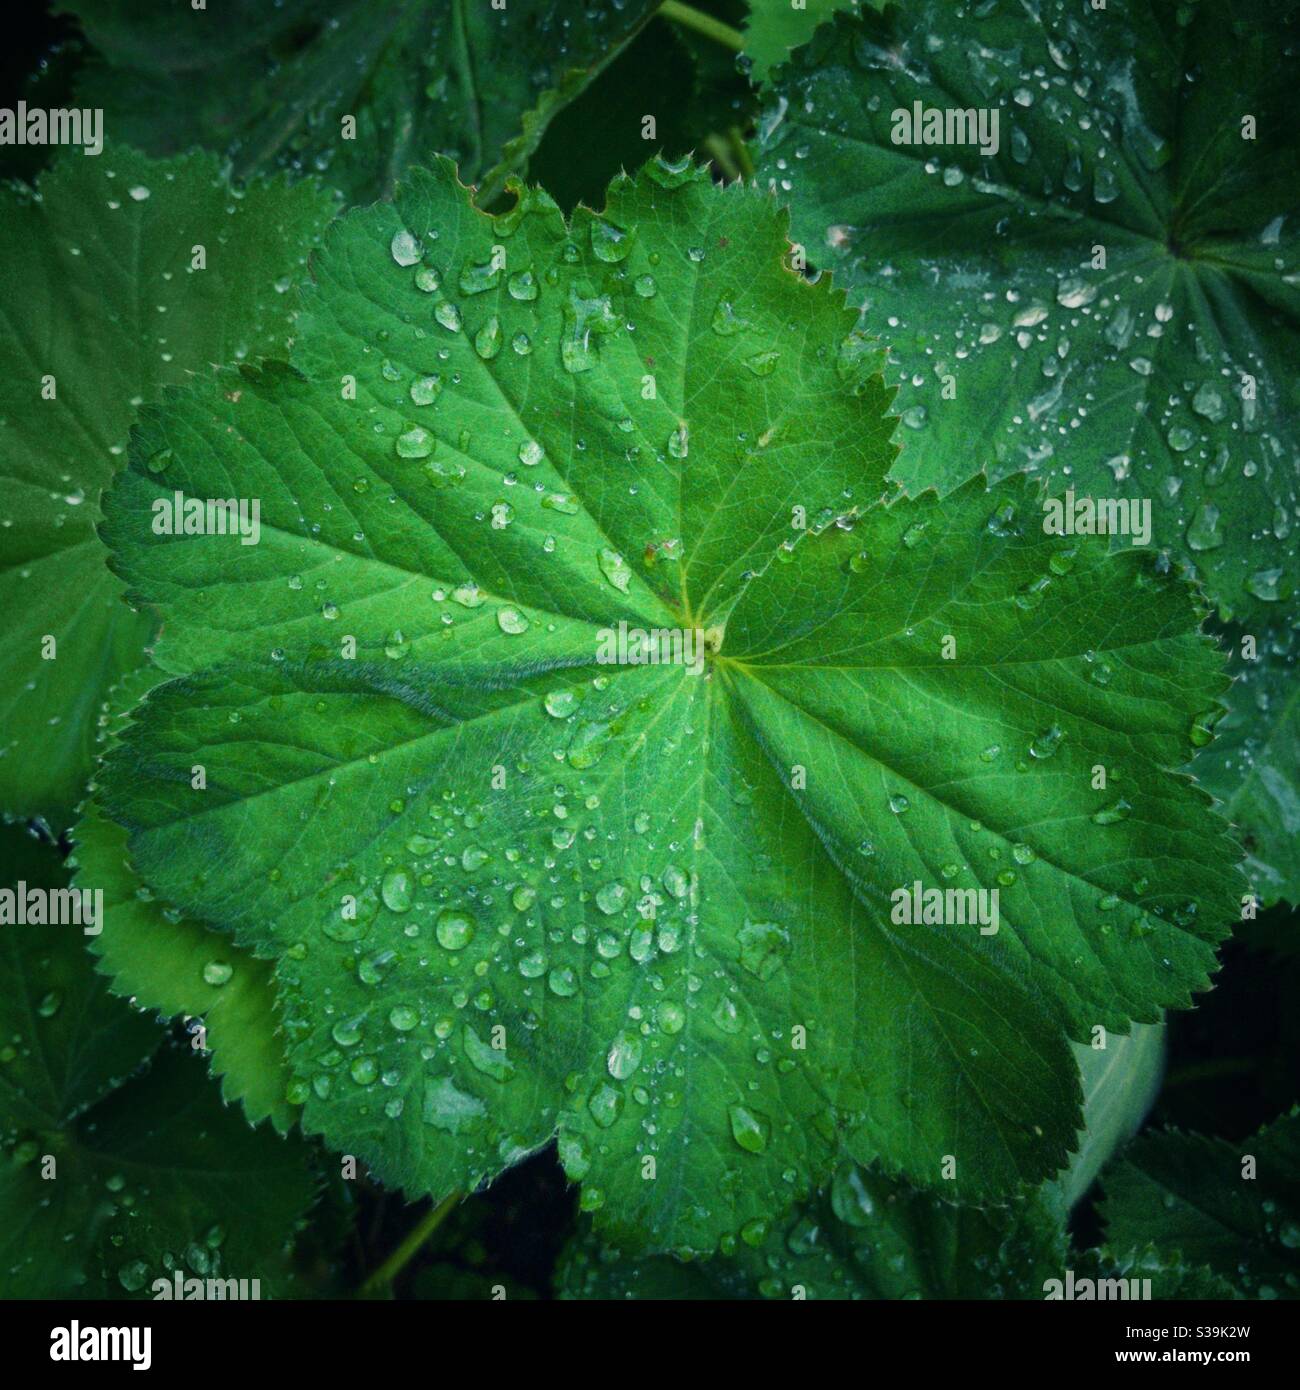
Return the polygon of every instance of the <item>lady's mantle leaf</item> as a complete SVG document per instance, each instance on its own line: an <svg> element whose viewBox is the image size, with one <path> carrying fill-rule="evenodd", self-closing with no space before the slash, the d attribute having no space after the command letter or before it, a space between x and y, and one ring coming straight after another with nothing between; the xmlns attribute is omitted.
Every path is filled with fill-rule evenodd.
<svg viewBox="0 0 1300 1390"><path fill-rule="evenodd" d="M66 0L104 60L83 81L79 104L103 107L116 133L154 154L170 154L198 145L229 154L238 177L282 167L319 172L357 204L385 195L414 162L428 162L437 151L456 158L466 178L477 180L501 160L520 168L550 121L630 41L654 12L654 0L622 0L617 4L574 4L567 0L515 0L497 7L480 0L430 0L378 5L372 0L232 0L204 11L160 5L156 0Z"/></svg>
<svg viewBox="0 0 1300 1390"><path fill-rule="evenodd" d="M281 1250L316 1193L306 1145L251 1131L235 1111L225 1109L197 1064L167 1047L148 1071L120 1084L156 1049L161 1036L155 1024L111 997L96 974L77 925L0 925L0 1289L6 1297L150 1295L148 1284L178 1268L187 1276L260 1278L269 1292L281 1276ZM56 853L4 828L4 886L47 891L67 884Z"/></svg>
<svg viewBox="0 0 1300 1390"><path fill-rule="evenodd" d="M790 0L749 0L750 13L745 25L745 54L751 61L754 78L765 79L773 68L786 61L791 50L808 42L818 26L838 10L857 10L862 0L805 0L797 6ZM867 0L877 8L883 8L884 0Z"/></svg>
<svg viewBox="0 0 1300 1390"><path fill-rule="evenodd" d="M1036 490L1024 481L875 506L890 461L888 396L829 283L809 284L782 267L783 225L768 199L657 163L567 224L540 194L495 223L475 210L445 165L330 233L292 367L242 372L149 413L109 504L105 532L136 598L166 615L158 660L183 677L152 691L107 769L104 807L132 832L132 860L161 897L278 963L278 982L304 1122L411 1190L469 1187L554 1136L588 1207L644 1245L708 1250L828 1177L840 1146L947 1192L998 1195L1062 1167L1079 1123L1078 1081L1066 1039L1189 1002L1236 901L1231 848L1201 791L1169 771L1187 758L1190 729L1225 683L1184 588L1139 557L1045 535ZM154 532L156 505L226 489L231 475L261 501L262 544ZM1000 893L1000 930L894 922L892 892L915 883ZM618 624L675 631L692 647L667 664L605 664Z"/></svg>
<svg viewBox="0 0 1300 1390"><path fill-rule="evenodd" d="M73 832L76 888L103 891L103 929L88 941L113 992L169 1018L182 1016L202 1023L202 1041L226 1101L239 1101L252 1124L269 1117L279 1132L285 1132L297 1117L284 1098L287 1081L276 1012L271 965L235 948L228 938L179 916L154 899L129 865L125 832L105 816L92 795ZM112 695L108 735L112 747L125 710L130 709L159 679L150 667L130 675Z"/></svg>
<svg viewBox="0 0 1300 1390"><path fill-rule="evenodd" d="M0 1060L0 1088L5 1142L13 1143L19 1131L52 1129L75 1118L131 1073L155 1051L161 1036L155 1025L108 997L85 955L86 934L78 925L33 925L11 919L0 926L5 987L0 997L4 1010ZM0 887L15 894L22 885L43 895L67 888L68 878L56 849L35 839L18 826L0 827Z"/></svg>
<svg viewBox="0 0 1300 1390"><path fill-rule="evenodd" d="M1066 1259L1065 1218L1116 1144L1129 1138L1145 1113L1157 1084L1163 1049L1163 1026L1136 1026L1130 1036L1110 1036L1104 1049L1076 1046L1084 1093L1084 1131L1068 1171L1035 1193L1002 1209L985 1210L944 1202L853 1164L841 1166L827 1189L776 1222L755 1222L730 1244L724 1258L686 1263L664 1255L639 1260L607 1247L585 1229L569 1243L556 1278L562 1297L585 1299L736 1298L1041 1298L1045 1280L1062 1277Z"/></svg>
<svg viewBox="0 0 1300 1390"><path fill-rule="evenodd" d="M1150 1247L1193 1268L1205 1267L1250 1298L1300 1297L1300 1112L1293 1111L1245 1140L1234 1142L1171 1131L1144 1135L1102 1176L1106 1196L1102 1209L1109 1247L1121 1254Z"/></svg>
<svg viewBox="0 0 1300 1390"><path fill-rule="evenodd" d="M1282 627L1256 634L1231 632L1233 684L1226 714L1213 725L1213 739L1196 757L1193 770L1209 791L1222 800L1224 813L1234 824L1249 856L1245 866L1255 892L1264 906L1282 899L1300 904L1300 626ZM1210 738L1209 728L1200 737Z"/></svg>
<svg viewBox="0 0 1300 1390"><path fill-rule="evenodd" d="M999 1210L952 1204L853 1164L844 1164L818 1198L779 1224L753 1223L725 1258L686 1264L664 1256L638 1262L584 1234L569 1244L556 1275L560 1297L583 1300L768 1298L785 1300L1008 1299L1041 1298L1044 1281L1060 1277L1067 1262L1064 1226L1046 1198L1037 1193Z"/></svg>
<svg viewBox="0 0 1300 1390"><path fill-rule="evenodd" d="M1300 149L1295 118L1297 5L1259 0L1224 7L1146 0L1098 10L1072 0L912 0L881 15L838 16L778 74L765 121L761 175L793 204L795 233L812 261L846 273L868 329L888 341L907 443L895 473L910 488L951 489L985 466L994 477L1025 469L1088 496L1150 500L1155 542L1194 566L1219 606L1245 616L1289 598L1300 570L1300 386L1300 277ZM917 103L926 111L998 117L996 142L906 144Z"/></svg>
<svg viewBox="0 0 1300 1390"><path fill-rule="evenodd" d="M5 615L0 654L6 677L0 702L0 806L11 812L44 815L63 828L83 790L93 756L96 716L109 687L141 661L152 623L127 609L95 532L99 497L124 452L136 405L215 362L284 349L289 327L289 287L305 266L306 252L333 212L332 200L309 184L262 183L236 198L212 158L197 155L160 163L112 146L97 158L72 153L43 176L34 195L15 186L0 194L0 299L6 307L5 333L0 336L0 609Z"/></svg>

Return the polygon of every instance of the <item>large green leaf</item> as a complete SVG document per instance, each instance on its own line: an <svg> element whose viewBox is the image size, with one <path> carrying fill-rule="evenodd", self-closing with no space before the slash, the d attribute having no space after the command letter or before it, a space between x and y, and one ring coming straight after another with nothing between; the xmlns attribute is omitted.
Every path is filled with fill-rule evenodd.
<svg viewBox="0 0 1300 1390"><path fill-rule="evenodd" d="M95 532L99 495L123 456L136 405L214 363L284 349L290 324L288 288L304 269L307 251L332 213L332 201L309 184L260 183L236 197L209 156L155 163L130 150L109 148L96 159L74 152L41 177L35 194L16 186L0 192L0 291L5 329L0 345L0 655L7 675L0 701L0 808L67 824L90 771L97 715L109 686L141 661L152 623L127 609ZM193 270L197 246L205 249L206 269Z"/></svg>
<svg viewBox="0 0 1300 1390"><path fill-rule="evenodd" d="M1142 1136L1103 1176L1107 1244L1121 1253L1150 1247L1193 1268L1206 1267L1249 1298L1300 1297L1300 1111L1293 1111L1246 1139L1235 1142L1169 1131Z"/></svg>
<svg viewBox="0 0 1300 1390"><path fill-rule="evenodd" d="M148 1284L178 1268L186 1275L259 1278L271 1291L281 1275L281 1250L316 1193L305 1145L250 1130L237 1113L227 1109L183 1049L167 1048L150 1070L121 1084L159 1045L158 1026L107 994L77 927L5 925L0 931L0 1253L0 1293L7 1297L149 1295ZM7 827L2 832L5 886L51 889L68 883L56 852Z"/></svg>
<svg viewBox="0 0 1300 1390"><path fill-rule="evenodd" d="M1253 890L1264 905L1283 899L1300 903L1300 627L1282 626L1255 635L1233 630L1228 634L1232 653L1231 671L1235 678L1224 717L1214 724L1214 740L1195 757L1194 770L1207 789L1222 800L1224 813L1235 823L1248 855L1246 866Z"/></svg>
<svg viewBox="0 0 1300 1390"><path fill-rule="evenodd" d="M754 78L765 79L773 68L786 61L791 50L809 41L817 27L838 10L852 11L859 7L861 0L749 0L750 13L745 26L745 54L751 61ZM883 8L883 0L868 0L878 8Z"/></svg>
<svg viewBox="0 0 1300 1390"><path fill-rule="evenodd" d="M178 394L146 417L108 506L105 533L135 597L166 617L157 660L183 677L152 691L108 767L103 805L132 832L132 860L162 898L278 964L278 981L305 1123L412 1191L466 1188L552 1137L599 1220L655 1247L707 1249L819 1184L841 1147L950 1194L1003 1195L1062 1167L1079 1121L1078 1079L1067 1042L1184 1004L1208 982L1215 941L1238 906L1230 843L1179 765L1225 681L1184 586L1140 557L1044 535L1037 491L1023 480L885 507L875 504L890 460L888 396L836 292L787 272L783 221L768 198L659 163L611 187L607 211L564 220L542 194L495 223L474 209L446 165L414 178L395 204L352 214L331 231L305 306L295 361ZM235 472L262 504L262 544L153 534L152 504L178 491L202 497ZM1001 893L1000 931L893 924L890 892L915 881ZM601 664L599 633L621 622L710 633L700 665ZM505 268L485 270L493 244L508 248Z"/></svg>
<svg viewBox="0 0 1300 1390"><path fill-rule="evenodd" d="M89 941L114 992L167 1018L179 1016L202 1020L204 1046L227 1101L239 1101L253 1124L267 1117L283 1133L296 1116L285 1098L288 1081L278 1029L271 966L234 947L229 938L185 919L162 904L141 883L129 864L125 832L105 816L92 796L75 828L74 885L104 892L103 929ZM112 695L108 737L114 740L123 715L159 678L151 667L132 674Z"/></svg>
<svg viewBox="0 0 1300 1390"><path fill-rule="evenodd" d="M779 1226L757 1221L743 1231L730 1256L702 1263L681 1263L664 1256L639 1262L585 1237L569 1245L556 1276L560 1296L575 1299L683 1299L757 1297L780 1299L996 1299L1041 1298L1045 1279L1060 1278L1067 1261L1064 1229L1050 1202L1040 1194L994 1210L953 1205L849 1163L838 1169L826 1192Z"/></svg>
<svg viewBox="0 0 1300 1390"><path fill-rule="evenodd" d="M1217 604L1241 617L1265 614L1292 596L1300 566L1300 387L1298 375L1300 145L1294 114L1297 6L1290 0L1245 0L1230 7L1179 0L1138 0L1100 10L1074 0L911 0L880 15L838 16L777 75L762 128L761 178L792 204L794 233L815 265L833 269L864 309L864 327L887 342L907 442L895 472L909 489L955 487L983 467L996 477L1027 469L1084 497L1150 500L1155 544L1196 568ZM975 144L893 144L896 111L910 116L917 101L927 109L987 111L999 116L998 150L987 158Z"/></svg>
<svg viewBox="0 0 1300 1390"><path fill-rule="evenodd" d="M637 33L656 8L656 0L574 5L563 0L514 0L498 7L481 0L410 0L379 6L367 0L287 0L271 6L256 0L233 0L200 12L154 0L65 0L104 59L83 77L79 104L102 107L116 135L156 154L171 154L198 145L230 154L237 177L278 167L319 172L356 203L387 195L413 163L426 163L438 152L455 158L466 180L476 180L494 167L522 168L548 124Z"/></svg>
<svg viewBox="0 0 1300 1390"><path fill-rule="evenodd" d="M716 1299L721 1297L818 1298L1040 1298L1046 1279L1061 1278L1066 1264L1065 1216L1116 1146L1132 1136L1158 1087L1164 1030L1158 1026L1137 1026L1130 1035L1109 1037L1105 1048L1076 1047L1084 1094L1083 1134L1067 1171L1029 1198L1002 1209L981 1210L940 1201L852 1164L840 1168L827 1190L777 1223L754 1222L720 1259L685 1262L664 1255L641 1260L602 1244L585 1228L570 1242L556 1275L560 1296L584 1299Z"/></svg>

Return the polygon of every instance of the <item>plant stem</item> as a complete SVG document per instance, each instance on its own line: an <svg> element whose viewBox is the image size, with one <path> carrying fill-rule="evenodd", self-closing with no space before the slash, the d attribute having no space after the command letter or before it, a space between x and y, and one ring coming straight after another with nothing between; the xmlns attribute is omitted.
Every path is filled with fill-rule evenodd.
<svg viewBox="0 0 1300 1390"><path fill-rule="evenodd" d="M453 1192L435 1206L424 1216L373 1274L366 1279L361 1288L361 1297L372 1297L389 1288L397 1276L438 1228L452 1209L461 1199L461 1193Z"/></svg>
<svg viewBox="0 0 1300 1390"><path fill-rule="evenodd" d="M755 167L743 134L740 128L736 126L731 126L729 134L736 162L742 175L746 181L753 179L755 175Z"/></svg>
<svg viewBox="0 0 1300 1390"><path fill-rule="evenodd" d="M665 0L658 12L665 18L703 35L736 52L742 52L746 40L740 31L705 13L677 0Z"/></svg>
<svg viewBox="0 0 1300 1390"><path fill-rule="evenodd" d="M740 170L733 157L732 150L728 141L721 135L713 134L706 139L705 144L710 153L717 162L728 180L734 180L740 176Z"/></svg>

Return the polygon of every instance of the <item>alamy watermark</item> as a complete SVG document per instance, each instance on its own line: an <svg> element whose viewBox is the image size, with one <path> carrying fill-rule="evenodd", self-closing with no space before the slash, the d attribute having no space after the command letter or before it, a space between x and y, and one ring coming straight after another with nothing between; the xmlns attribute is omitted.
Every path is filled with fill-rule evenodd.
<svg viewBox="0 0 1300 1390"><path fill-rule="evenodd" d="M195 1301L249 1301L261 1299L260 1279L244 1279L205 1277L187 1277L179 1270L174 1270L170 1279L163 1277L152 1282L150 1287L154 1300Z"/></svg>
<svg viewBox="0 0 1300 1390"><path fill-rule="evenodd" d="M15 108L0 108L0 145L81 145L86 156L98 156L103 150L103 110L96 108L52 109L30 108L21 100Z"/></svg>
<svg viewBox="0 0 1300 1390"><path fill-rule="evenodd" d="M56 1361L105 1362L131 1362L133 1370L148 1370L151 1365L151 1328L147 1327L82 1325L78 1320L72 1320L68 1326L55 1326L50 1333L50 1360Z"/></svg>
<svg viewBox="0 0 1300 1390"><path fill-rule="evenodd" d="M1151 499L1077 497L1072 489L1067 489L1063 497L1045 498L1043 502L1044 515L1043 532L1056 535L1128 535L1134 547L1148 545L1152 536Z"/></svg>
<svg viewBox="0 0 1300 1390"><path fill-rule="evenodd" d="M103 889L58 889L29 888L24 880L19 880L16 887L0 889L0 926L19 925L81 925L84 935L98 935L103 929Z"/></svg>
<svg viewBox="0 0 1300 1390"><path fill-rule="evenodd" d="M1076 1279L1073 1270L1067 1268L1064 1279L1047 1279L1043 1285L1045 1301L1131 1301L1148 1300L1152 1298L1150 1278L1082 1278Z"/></svg>
<svg viewBox="0 0 1300 1390"><path fill-rule="evenodd" d="M927 108L917 99L910 108L897 108L891 112L891 142L896 145L978 145L981 154L987 157L996 156L1000 146L1000 111L996 108Z"/></svg>
<svg viewBox="0 0 1300 1390"><path fill-rule="evenodd" d="M717 651L720 645L721 635L716 629L684 628L666 628L646 629L630 626L621 619L616 628L602 628L597 634L597 664L636 665L682 665L693 675L702 674L706 651Z"/></svg>
<svg viewBox="0 0 1300 1390"><path fill-rule="evenodd" d="M175 491L170 498L158 497L152 504L153 517L152 530L156 535L238 535L242 545L257 545L260 539L260 499L235 498L223 499L187 497L180 491Z"/></svg>
<svg viewBox="0 0 1300 1390"><path fill-rule="evenodd" d="M897 925L979 925L980 935L995 935L999 926L999 889L951 888L924 887L917 879L912 885L895 888L891 894L891 921Z"/></svg>

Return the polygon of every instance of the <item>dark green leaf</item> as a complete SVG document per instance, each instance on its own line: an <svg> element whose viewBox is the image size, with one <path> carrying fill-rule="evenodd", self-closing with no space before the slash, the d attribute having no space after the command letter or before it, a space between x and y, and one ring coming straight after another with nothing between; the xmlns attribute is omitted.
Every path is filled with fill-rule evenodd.
<svg viewBox="0 0 1300 1390"><path fill-rule="evenodd" d="M1141 0L1099 11L1075 0L912 0L881 15L838 16L777 75L763 129L762 180L792 204L794 236L864 304L863 327L888 343L906 442L894 474L910 489L951 489L985 467L995 478L1026 469L1079 496L1150 504L1154 544L1194 567L1221 608L1244 619L1264 614L1291 597L1300 568L1300 384L1299 145L1295 116L1297 5L1249 0L1232 6ZM929 111L997 115L996 143L894 144L918 101Z"/></svg>

